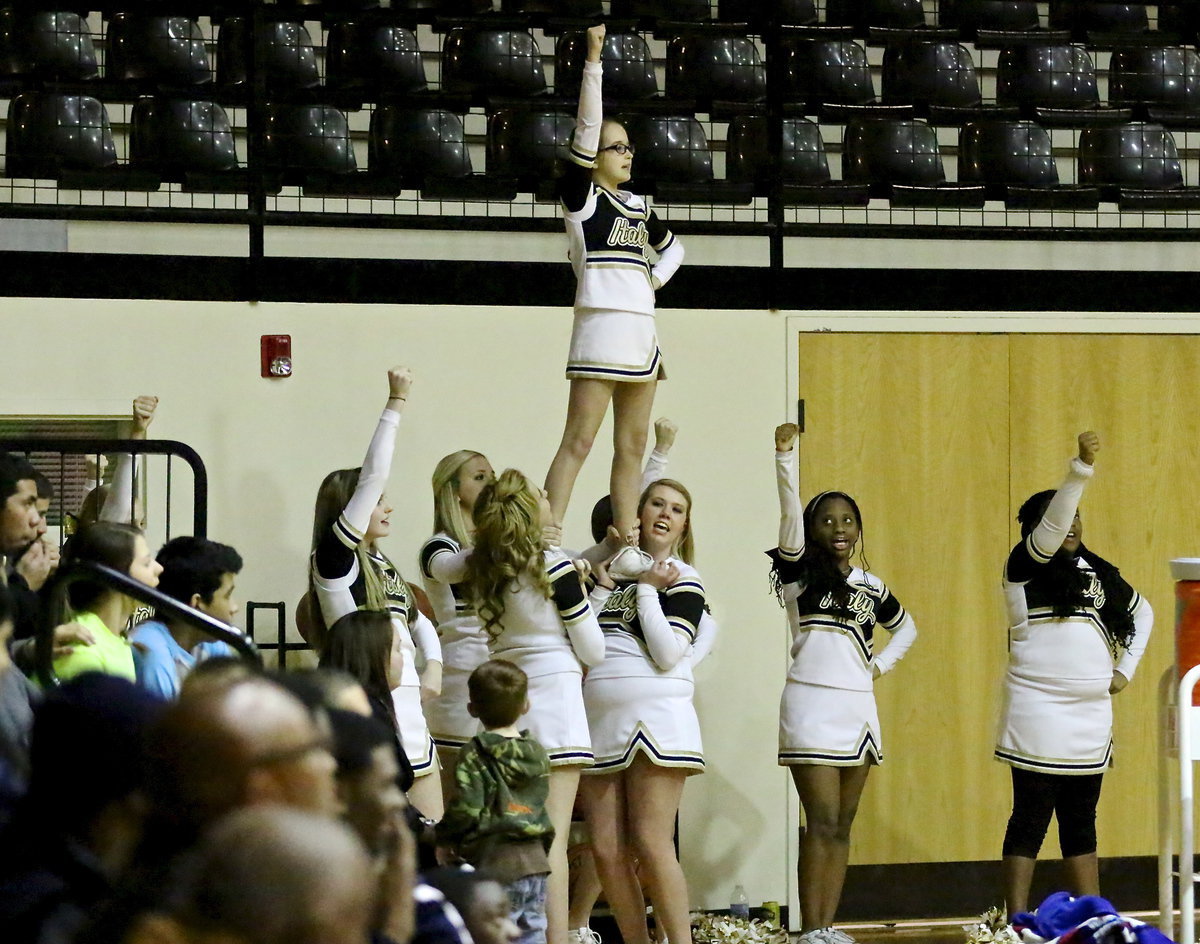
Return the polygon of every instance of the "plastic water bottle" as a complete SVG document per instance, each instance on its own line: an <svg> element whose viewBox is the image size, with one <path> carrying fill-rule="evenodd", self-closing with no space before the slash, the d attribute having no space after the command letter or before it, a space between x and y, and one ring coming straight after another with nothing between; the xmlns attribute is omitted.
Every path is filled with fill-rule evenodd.
<svg viewBox="0 0 1200 944"><path fill-rule="evenodd" d="M750 910L749 901L743 885L739 883L734 888L731 897L730 911L733 917L737 918L748 919Z"/></svg>

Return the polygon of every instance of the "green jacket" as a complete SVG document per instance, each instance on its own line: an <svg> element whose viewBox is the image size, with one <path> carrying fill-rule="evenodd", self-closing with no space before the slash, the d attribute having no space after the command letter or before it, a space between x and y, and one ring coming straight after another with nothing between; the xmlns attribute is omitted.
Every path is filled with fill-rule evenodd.
<svg viewBox="0 0 1200 944"><path fill-rule="evenodd" d="M436 831L439 844L451 846L467 861L477 864L497 846L540 839L547 853L555 833L545 808L549 785L550 763L544 748L525 731L516 739L486 731L476 736L461 749L455 767L457 794L449 803Z"/></svg>

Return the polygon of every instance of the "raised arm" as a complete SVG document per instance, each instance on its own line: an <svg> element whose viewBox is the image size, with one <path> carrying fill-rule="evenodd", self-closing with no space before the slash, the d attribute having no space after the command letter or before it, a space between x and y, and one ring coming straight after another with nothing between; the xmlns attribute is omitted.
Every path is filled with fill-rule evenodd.
<svg viewBox="0 0 1200 944"><path fill-rule="evenodd" d="M795 446L799 435L797 424L785 423L775 429L775 461L777 488L780 507L780 519L778 545L781 557L790 560L798 560L803 549L803 513L798 494L798 481Z"/></svg>
<svg viewBox="0 0 1200 944"><path fill-rule="evenodd" d="M641 487L643 491L654 482L667 476L668 454L674 443L678 430L677 425L665 416L655 420L654 427L655 441L653 450L647 460L643 472Z"/></svg>
<svg viewBox="0 0 1200 944"><path fill-rule="evenodd" d="M352 568L355 550L364 539L373 511L383 494L391 469L396 433L412 382L412 374L408 368L397 366L388 371L389 396L370 443L363 462L355 490L329 534L321 536L316 553L317 572L320 576L330 579L345 576Z"/></svg>
<svg viewBox="0 0 1200 944"><path fill-rule="evenodd" d="M121 453L118 458L110 490L98 515L100 521L128 524L134 523L136 506L134 492L137 468L140 464L133 454ZM145 440L154 417L158 402L157 396L143 395L134 399L132 407L132 420L131 439Z"/></svg>
<svg viewBox="0 0 1200 944"><path fill-rule="evenodd" d="M1040 521L1029 534L1010 554L1006 570L1010 582L1021 582L1031 580L1035 568L1048 562L1061 547L1072 525L1087 482L1093 476L1095 455L1099 448L1099 440L1094 432L1083 432L1078 437L1079 453L1071 461L1068 474L1051 499Z"/></svg>
<svg viewBox="0 0 1200 944"><path fill-rule="evenodd" d="M601 57L606 31L603 25L590 27L587 32L588 52L583 71L575 128L565 172L559 184L559 196L568 212L577 212L585 207L591 186L591 172L597 157L603 118Z"/></svg>

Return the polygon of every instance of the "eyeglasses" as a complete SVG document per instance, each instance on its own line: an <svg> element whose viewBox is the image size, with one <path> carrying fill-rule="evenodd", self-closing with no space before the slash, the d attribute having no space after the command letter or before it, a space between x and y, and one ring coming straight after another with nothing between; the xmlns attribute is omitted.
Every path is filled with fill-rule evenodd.
<svg viewBox="0 0 1200 944"><path fill-rule="evenodd" d="M633 155L635 150L633 144L621 143L617 143L600 149L601 152L612 151L622 156L628 154Z"/></svg>

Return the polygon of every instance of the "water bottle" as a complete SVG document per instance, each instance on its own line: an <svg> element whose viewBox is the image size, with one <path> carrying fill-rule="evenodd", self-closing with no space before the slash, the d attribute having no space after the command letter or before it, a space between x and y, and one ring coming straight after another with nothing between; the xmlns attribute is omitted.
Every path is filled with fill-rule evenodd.
<svg viewBox="0 0 1200 944"><path fill-rule="evenodd" d="M735 887L732 893L730 907L731 915L736 918L748 919L750 910L749 901L743 885L738 883Z"/></svg>

